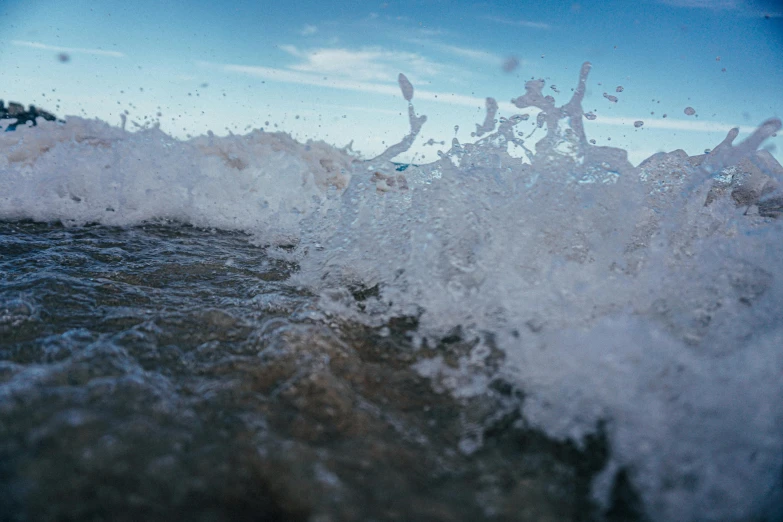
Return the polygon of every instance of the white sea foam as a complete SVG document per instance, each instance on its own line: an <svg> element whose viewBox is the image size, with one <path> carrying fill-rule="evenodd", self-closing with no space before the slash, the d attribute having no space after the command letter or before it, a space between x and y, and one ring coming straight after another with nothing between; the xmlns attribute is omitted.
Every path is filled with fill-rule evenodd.
<svg viewBox="0 0 783 522"><path fill-rule="evenodd" d="M42 121L37 128L24 128L0 134L0 219L31 219L43 221L61 221L66 224L99 223L109 225L131 225L158 219L174 220L198 226L245 230L257 233L270 240L288 241L299 237L299 223L303 216L324 205L329 186L340 190L348 184L354 157L321 142L297 143L287 134L256 131L243 136L216 137L211 135L184 141L176 140L153 128L131 133L99 121L70 117L65 125Z"/></svg>
<svg viewBox="0 0 783 522"><path fill-rule="evenodd" d="M573 98L561 107L542 93L543 81L530 81L514 105L539 114L534 146L516 132L516 124L526 119L523 113L494 121L495 100L488 100L489 118L477 128L475 145L454 142L437 163L400 170L389 160L410 145L426 120L409 107L411 134L380 157L365 162L322 143L297 144L286 135L255 132L245 136L201 137L182 143L152 128L132 134L99 122L70 118L65 126L49 123L0 136L0 218L131 225L154 219L172 219L200 226L246 230L265 242L298 242L296 257L302 268L291 282L320 293L323 311L379 326L395 315L415 315L419 320L416 343L436 339L459 327L466 337L483 338L488 331L507 359L501 373L524 391L523 417L553 437L579 441L603 425L612 448L609 465L594 483L595 499L606 504L616 472L625 469L653 520L778 520L783 514L783 311L783 223L774 217L781 210L780 167L769 154L754 150L781 125L776 119L764 123L754 135L735 147L733 133L706 158L690 158L682 151L656 155L635 169L620 149L590 146L583 130L581 104L590 64L584 65ZM421 362L417 368L461 397L479 394L488 381L470 372L488 353L479 346L457 371L433 360ZM380 289L358 307L347 288L356 284ZM414 88L401 75L400 84L406 101L413 102Z"/></svg>

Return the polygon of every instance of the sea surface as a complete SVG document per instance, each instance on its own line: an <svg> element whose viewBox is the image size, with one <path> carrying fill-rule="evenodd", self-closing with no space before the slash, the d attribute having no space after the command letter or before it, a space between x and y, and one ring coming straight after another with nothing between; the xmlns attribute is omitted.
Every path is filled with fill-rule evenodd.
<svg viewBox="0 0 783 522"><path fill-rule="evenodd" d="M592 145L583 130L581 102L591 65L583 65L571 101L558 108L535 79L515 102L520 114L496 120L492 100L471 144L455 141L427 166L394 163L427 122L414 111L415 88L401 75L400 88L409 105L410 134L376 159L318 142L299 143L283 132L176 139L153 127L131 132L100 121L72 117L0 135L0 520L559 520L780 520L783 515L783 224L783 169L761 145L782 126L773 118L740 143L735 130L705 156L662 152L633 167L622 149Z"/></svg>

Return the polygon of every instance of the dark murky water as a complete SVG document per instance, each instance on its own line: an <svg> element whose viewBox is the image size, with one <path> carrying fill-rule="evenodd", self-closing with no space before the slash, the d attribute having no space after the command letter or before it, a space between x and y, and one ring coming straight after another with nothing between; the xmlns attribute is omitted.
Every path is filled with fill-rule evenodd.
<svg viewBox="0 0 783 522"><path fill-rule="evenodd" d="M439 354L455 360L472 347L454 335L437 346L414 351L406 335L416 321L403 319L377 330L336 320L319 311L312 296L286 285L287 276L298 267L271 258L241 234L209 231L175 225L122 228L61 226L17 222L0 224L0 521L176 520L513 520L552 521L597 519L596 511L588 499L591 478L603 467L608 449L602 439L590 439L585 450L552 441L526 426L518 415L521 393L505 382L495 380L488 393L464 401L433 390L431 383L410 368L417 359ZM620 474L609 519L633 520L635 499ZM483 440L477 450L466 451L464 442L472 437Z"/></svg>

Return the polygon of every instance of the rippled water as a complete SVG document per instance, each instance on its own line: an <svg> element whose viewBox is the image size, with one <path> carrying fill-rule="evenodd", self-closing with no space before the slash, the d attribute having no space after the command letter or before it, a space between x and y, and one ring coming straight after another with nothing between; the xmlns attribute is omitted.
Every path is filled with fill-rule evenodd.
<svg viewBox="0 0 783 522"><path fill-rule="evenodd" d="M582 451L570 444L554 443L526 426L517 413L521 393L500 379L492 384L493 393L463 401L433 391L429 381L409 368L416 358L442 354L455 361L471 347L454 339L414 354L404 333L415 328L413 320L400 320L373 330L323 315L308 292L296 291L284 282L295 266L272 259L243 235L168 224L123 229L97 226L66 228L18 221L0 224L0 483L2 520L369 520L590 520L595 510L588 499L590 478L605 463L605 443L598 438ZM480 430L485 444L476 452L460 451L460 441Z"/></svg>

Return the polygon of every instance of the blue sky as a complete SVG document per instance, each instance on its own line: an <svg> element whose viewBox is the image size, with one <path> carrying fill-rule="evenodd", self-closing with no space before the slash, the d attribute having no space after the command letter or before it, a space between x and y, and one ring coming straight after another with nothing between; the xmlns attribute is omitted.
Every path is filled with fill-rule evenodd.
<svg viewBox="0 0 783 522"><path fill-rule="evenodd" d="M0 5L0 98L39 105L61 115L87 115L118 124L125 110L131 123L159 119L164 130L179 137L212 131L241 133L252 128L286 130L301 139L322 139L341 146L354 139L354 148L372 156L400 138L407 130L406 104L397 87L397 73L404 72L416 87L415 110L429 116L416 149L417 160L432 159L440 146L421 145L429 139L449 142L455 134L463 141L483 118L484 97L494 96L501 105L500 116L513 113L508 100L523 93L524 80L545 77L548 91L561 103L568 99L582 61L593 62L584 107L598 116L587 125L588 136L600 144L626 147L635 162L659 150L686 149L691 155L718 144L732 125L747 131L771 116L783 117L783 8L775 1L727 0L655 0L588 2L458 2L436 1L382 2L334 1L262 2L63 0L1 0ZM767 143L780 159L783 142L780 136ZM604 93L618 97L616 104L603 97ZM683 113L688 105L696 110L695 116ZM632 125L637 119L646 122L640 130ZM503 69L508 63L519 63L511 72Z"/></svg>

